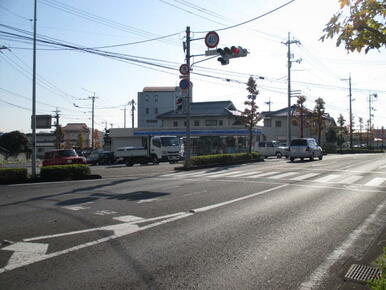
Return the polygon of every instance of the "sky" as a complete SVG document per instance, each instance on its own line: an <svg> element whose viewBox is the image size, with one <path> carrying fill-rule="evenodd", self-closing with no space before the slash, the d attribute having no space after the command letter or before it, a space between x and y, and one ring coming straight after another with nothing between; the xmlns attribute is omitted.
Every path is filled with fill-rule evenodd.
<svg viewBox="0 0 386 290"><path fill-rule="evenodd" d="M132 100L137 101L137 93L147 86L178 86L180 80L178 70L185 58L182 43L185 39L187 25L192 32L192 70L193 102L231 100L239 110L243 110L247 94L245 83L251 75L257 78L259 93L257 100L260 111L269 111L267 102L271 101L271 111L287 107L287 47L284 43L289 39L301 42L290 46L293 59L291 74L291 88L306 96L306 108L313 109L317 98L322 97L326 104L326 112L336 119L341 114L349 121L349 74L352 80L352 109L355 127L359 127L358 118L362 117L365 123L369 117L369 95L377 94L377 98L372 97L373 123L376 129L386 125L386 57L384 49L371 51L367 53L347 53L343 47L336 47L335 40L319 41L326 23L339 8L338 0L296 0L278 10L249 23L232 28L224 29L262 15L288 2L284 0L259 1L251 0L232 1L228 0L145 0L141 1L125 0L104 1L98 0L37 0L37 29L38 37L85 48L105 47L104 51L123 54L142 63L102 56L78 50L37 43L37 82L36 93L38 114L54 114L54 110L60 110L60 124L84 122L91 126L91 96L95 94L95 128L102 130L106 127L124 127L124 107ZM0 33L0 47L5 46L0 52L0 132L18 130L25 133L30 132L30 118L32 111L32 41ZM26 36L33 36L33 0L0 0L0 31ZM203 39L208 31L217 31L220 37L219 48L235 45L248 49L248 57L231 59L229 65L222 66L215 58L209 59L203 55L207 49ZM128 109L126 127L132 127ZM295 103L297 98L292 98L290 102Z"/></svg>

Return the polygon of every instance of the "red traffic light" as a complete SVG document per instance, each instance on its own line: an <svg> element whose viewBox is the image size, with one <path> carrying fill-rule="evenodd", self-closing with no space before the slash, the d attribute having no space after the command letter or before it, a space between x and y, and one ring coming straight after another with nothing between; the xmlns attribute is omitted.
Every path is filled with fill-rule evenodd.
<svg viewBox="0 0 386 290"><path fill-rule="evenodd" d="M232 48L232 53L236 55L238 55L240 53L240 49L238 47L232 46L231 50Z"/></svg>
<svg viewBox="0 0 386 290"><path fill-rule="evenodd" d="M180 97L176 99L176 105L178 105L182 104L182 98Z"/></svg>

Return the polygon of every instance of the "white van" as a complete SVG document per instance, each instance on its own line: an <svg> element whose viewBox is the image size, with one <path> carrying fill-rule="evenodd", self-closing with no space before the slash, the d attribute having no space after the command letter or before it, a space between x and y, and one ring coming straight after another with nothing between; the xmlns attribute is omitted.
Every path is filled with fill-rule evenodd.
<svg viewBox="0 0 386 290"><path fill-rule="evenodd" d="M280 146L280 143L277 141L264 141L260 142L257 142L254 151L260 152L260 154L266 158L270 157L271 156L275 156L278 158L282 158L284 155L287 159L288 158L289 152L288 153L288 148L284 146Z"/></svg>

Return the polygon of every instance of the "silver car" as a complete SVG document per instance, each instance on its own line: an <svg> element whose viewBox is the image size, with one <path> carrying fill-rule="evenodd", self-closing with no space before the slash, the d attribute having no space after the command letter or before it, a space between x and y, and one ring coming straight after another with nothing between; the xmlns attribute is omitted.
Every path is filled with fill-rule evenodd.
<svg viewBox="0 0 386 290"><path fill-rule="evenodd" d="M323 156L322 148L316 143L315 139L311 138L299 138L297 139L293 139L289 147L289 157L292 162L295 158L299 158L302 160L305 158L309 158L312 162L312 160L317 157L321 160L322 160Z"/></svg>

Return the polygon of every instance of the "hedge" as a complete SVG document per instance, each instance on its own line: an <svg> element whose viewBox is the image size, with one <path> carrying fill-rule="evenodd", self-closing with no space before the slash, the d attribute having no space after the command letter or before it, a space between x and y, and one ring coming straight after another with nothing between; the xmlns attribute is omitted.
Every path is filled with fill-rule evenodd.
<svg viewBox="0 0 386 290"><path fill-rule="evenodd" d="M40 178L43 180L64 180L83 179L88 175L91 173L90 169L88 165L78 164L74 164L72 165L63 165L47 166L43 166L41 169L40 174Z"/></svg>
<svg viewBox="0 0 386 290"><path fill-rule="evenodd" d="M24 182L27 180L27 169L25 168L0 168L0 184L6 184Z"/></svg>
<svg viewBox="0 0 386 290"><path fill-rule="evenodd" d="M384 150L380 149L359 148L354 148L352 149L348 148L344 148L340 149L338 146L338 148L331 149L333 148L329 148L325 151L328 153L346 154L350 154L367 153L384 153Z"/></svg>
<svg viewBox="0 0 386 290"><path fill-rule="evenodd" d="M246 153L224 154L205 155L201 156L195 156L191 158L191 162L192 166L202 166L211 165L230 164L240 162L246 162L254 160L256 161L260 160L260 153L256 152L252 152L251 154Z"/></svg>

